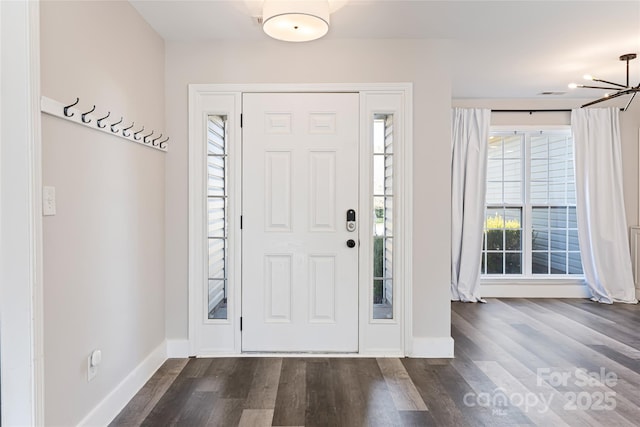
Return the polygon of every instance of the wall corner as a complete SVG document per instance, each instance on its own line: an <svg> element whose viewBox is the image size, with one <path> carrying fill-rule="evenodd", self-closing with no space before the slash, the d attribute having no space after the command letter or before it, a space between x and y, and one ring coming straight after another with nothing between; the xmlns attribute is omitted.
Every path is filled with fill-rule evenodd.
<svg viewBox="0 0 640 427"><path fill-rule="evenodd" d="M412 351L407 356L415 358L454 358L454 339L451 337L413 337Z"/></svg>

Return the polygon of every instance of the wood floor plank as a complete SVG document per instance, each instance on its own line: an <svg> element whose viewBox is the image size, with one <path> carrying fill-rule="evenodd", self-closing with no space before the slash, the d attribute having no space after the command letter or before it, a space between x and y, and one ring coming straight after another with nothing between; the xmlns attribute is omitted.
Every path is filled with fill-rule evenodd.
<svg viewBox="0 0 640 427"><path fill-rule="evenodd" d="M283 358L280 378L280 382L277 393L273 421L274 426L305 426L306 402L306 359L302 358Z"/></svg>
<svg viewBox="0 0 640 427"><path fill-rule="evenodd" d="M462 413L458 408L455 402L448 393L444 392L445 387L441 384L436 372L443 365L436 365L428 363L425 359L404 358L402 362L417 389L428 408L434 421L439 425L449 425L463 427L468 425Z"/></svg>
<svg viewBox="0 0 640 427"><path fill-rule="evenodd" d="M195 390L205 392L216 392L217 397L224 393L224 391L226 384L229 380L228 376L233 371L238 360L238 358L212 358L208 367L203 374L195 379Z"/></svg>
<svg viewBox="0 0 640 427"><path fill-rule="evenodd" d="M584 310L574 304L567 302L552 301L542 306L546 313L550 313L555 318L563 318L568 319L569 326L573 326L576 332L583 332L579 335L574 333L577 339L585 339L584 344L606 344L620 352L632 358L640 359L640 337L637 332L636 328L637 324L627 318L621 318L617 321L613 321L605 318L599 318L590 310ZM595 343L587 341L587 339L599 341ZM640 316L640 309L636 313L636 317ZM607 306L606 312L611 308ZM597 303L589 302L589 305ZM540 304L537 302L533 301L534 304Z"/></svg>
<svg viewBox="0 0 640 427"><path fill-rule="evenodd" d="M499 406L494 403L494 398L498 392L498 386L483 372L478 367L475 362L470 360L463 356L461 356L452 361L451 365L470 387L470 390L461 397L458 401L461 408L465 407L474 413L474 417L481 419L487 419L483 423L489 422L491 426L506 426L514 424L523 425L533 425L530 419L516 406L509 406L503 407Z"/></svg>
<svg viewBox="0 0 640 427"><path fill-rule="evenodd" d="M582 410L571 411L567 411L566 407L571 404L571 397L551 386L540 379L536 372L529 372L525 375L519 375L522 371L521 366L513 367L518 362L501 362L500 367L509 375L516 380L519 381L527 392L536 396L542 401L546 402L550 406L550 410L563 420L563 422L571 426L590 427L600 427L601 423L586 411ZM503 387L511 393L511 389ZM527 396L525 393L524 397L526 400ZM524 415L528 415L527 411Z"/></svg>
<svg viewBox="0 0 640 427"><path fill-rule="evenodd" d="M499 363L492 361L483 362L478 360L475 364L498 388L490 395L494 400L498 395L506 397L502 403L508 406L516 406L529 419L536 425L542 425L546 423L555 427L570 426L562 418L552 411L552 404L553 394L537 393L532 391L511 375Z"/></svg>
<svg viewBox="0 0 640 427"><path fill-rule="evenodd" d="M255 368L255 373L245 405L245 409L263 409L274 410L275 406L282 365L282 358L266 358L259 359ZM271 415L273 418L273 411L271 411Z"/></svg>
<svg viewBox="0 0 640 427"><path fill-rule="evenodd" d="M331 360L330 377L332 382L331 386L334 391L334 399L336 407L337 425L355 425L367 421L367 409L369 401L366 393L361 386L359 377L360 371L358 367L360 359L335 359Z"/></svg>
<svg viewBox="0 0 640 427"><path fill-rule="evenodd" d="M172 383L188 362L188 359L168 359L149 380L145 385L113 421L110 425L112 427L123 426L136 426L141 424L164 394Z"/></svg>
<svg viewBox="0 0 640 427"><path fill-rule="evenodd" d="M544 301L544 306L572 320L584 325L589 325L589 328L619 342L630 346L637 350L640 349L640 337L637 333L634 322L624 318L614 321L604 317L600 317L595 313L590 310L584 310L575 304L568 301L560 300ZM531 301L538 304L541 302ZM640 310L636 315L640 315ZM597 304L592 302L591 304Z"/></svg>
<svg viewBox="0 0 640 427"><path fill-rule="evenodd" d="M564 300L556 300L565 304L574 306L584 312L589 313L601 319L606 319L621 325L637 323L637 317L640 310L640 306L632 304L616 304L612 305L596 303L587 299L562 299Z"/></svg>
<svg viewBox="0 0 640 427"><path fill-rule="evenodd" d="M590 322L586 319L582 318L575 320L568 316L568 312L557 312L536 303L517 306L522 308L521 312L530 313L533 305L539 308L539 315L532 315L539 323L548 327L552 327L561 332L568 330L569 332L564 334L576 340L578 340L583 344L605 344L619 352L626 355L631 358L640 359L640 349L630 345L624 339L620 341L611 337L614 332L615 328L609 326L606 331L602 332L592 326L594 322Z"/></svg>
<svg viewBox="0 0 640 427"><path fill-rule="evenodd" d="M150 427L157 426L169 426L174 424L178 421L185 406L195 389L194 378L179 375L167 390L162 397L150 412L148 416L142 421L141 425Z"/></svg>
<svg viewBox="0 0 640 427"><path fill-rule="evenodd" d="M182 376L190 378L198 378L202 377L212 363L214 359L208 358L190 358L186 366L184 367Z"/></svg>
<svg viewBox="0 0 640 427"><path fill-rule="evenodd" d="M378 358L377 362L389 389L395 406L398 411L427 411L427 407L400 360L393 358Z"/></svg>
<svg viewBox="0 0 640 427"><path fill-rule="evenodd" d="M465 396L475 396L476 392L452 364L441 366L441 369L437 370L438 381L443 385L443 392L447 393L453 401L458 404L458 408L464 416L467 425L475 427L494 426L507 426L512 420L505 417L503 422L501 418L493 416L491 408L483 406L465 404Z"/></svg>
<svg viewBox="0 0 640 427"><path fill-rule="evenodd" d="M547 342L540 342L538 331L531 326L538 325L534 318L510 306L505 306L499 302L487 304L486 312L491 316L495 316L497 322L502 322L508 326L500 330L501 333L520 345L526 351L536 356L541 362L540 366L570 368L575 365L572 362L567 360L561 352L561 346L555 346L549 347ZM515 298L513 304L520 302Z"/></svg>
<svg viewBox="0 0 640 427"><path fill-rule="evenodd" d="M217 398L215 401L210 411L210 415L204 426L211 427L222 427L237 426L240 422L244 408L243 407L244 399L228 398ZM185 427L195 427L195 425L185 425Z"/></svg>
<svg viewBox="0 0 640 427"><path fill-rule="evenodd" d="M457 353L460 349L464 349L465 353L473 360L486 360L494 357L490 350L482 346L471 337L461 332L457 324L452 326L452 336L455 336L455 340L454 353ZM452 315L458 316L457 312Z"/></svg>
<svg viewBox="0 0 640 427"><path fill-rule="evenodd" d="M226 381L224 381L219 392L220 397L230 399L246 399L250 392L259 359L255 358L236 358L233 366L226 377Z"/></svg>
<svg viewBox="0 0 640 427"><path fill-rule="evenodd" d="M273 417L274 411L273 409L244 409L242 413L240 420L237 427L268 427L272 426Z"/></svg>
<svg viewBox="0 0 640 427"><path fill-rule="evenodd" d="M462 333L475 343L485 349L486 354L478 358L475 352L469 352L466 346L462 345L457 345L457 355L464 355L472 360L483 360L506 361L518 360L523 365L530 369L534 370L539 366L547 366L537 355L531 353L517 342L502 333L498 333L488 334L485 332L487 328L474 326L473 319L468 320L460 316L458 312L452 311L452 322L456 323L452 330L454 339L457 341ZM509 324L499 319L494 319L491 330L503 330L509 326Z"/></svg>
<svg viewBox="0 0 640 427"><path fill-rule="evenodd" d="M428 411L399 411L401 422L402 427L420 427L439 426Z"/></svg>
<svg viewBox="0 0 640 427"><path fill-rule="evenodd" d="M634 372L640 373L640 359L631 358L614 350L609 347L605 345L597 345L589 344L588 347L593 350L599 353L608 359L612 360L619 364L624 366Z"/></svg>
<svg viewBox="0 0 640 427"><path fill-rule="evenodd" d="M336 411L335 394L329 373L330 371L330 359L326 358L314 359L307 360L306 367L306 399L305 426L309 427L322 426L334 426L338 424L338 416Z"/></svg>
<svg viewBox="0 0 640 427"><path fill-rule="evenodd" d="M343 426L362 425L377 427L401 425L400 415L395 406L386 382L375 358L363 359L334 359L331 363L336 405L336 410L338 414L338 423Z"/></svg>
<svg viewBox="0 0 640 427"><path fill-rule="evenodd" d="M186 426L205 426L212 416L217 398L216 393L212 392L204 392L194 390L193 392L186 400L180 410L180 415L175 425Z"/></svg>

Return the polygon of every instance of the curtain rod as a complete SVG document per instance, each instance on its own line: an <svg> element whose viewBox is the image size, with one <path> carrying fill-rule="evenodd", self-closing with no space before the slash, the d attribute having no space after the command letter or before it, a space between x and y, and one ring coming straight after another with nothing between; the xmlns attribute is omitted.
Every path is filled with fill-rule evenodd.
<svg viewBox="0 0 640 427"><path fill-rule="evenodd" d="M545 112L571 112L571 109L492 109L491 112L500 113L529 113L529 114ZM626 111L626 108L620 108L620 111Z"/></svg>
<svg viewBox="0 0 640 427"><path fill-rule="evenodd" d="M569 109L492 109L491 112L504 113L529 113L529 114L541 112L570 112L573 110Z"/></svg>

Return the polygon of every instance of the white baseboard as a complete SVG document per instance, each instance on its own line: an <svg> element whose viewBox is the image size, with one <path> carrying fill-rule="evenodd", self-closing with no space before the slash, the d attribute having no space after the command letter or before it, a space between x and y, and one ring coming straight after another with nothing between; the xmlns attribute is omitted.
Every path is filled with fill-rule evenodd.
<svg viewBox="0 0 640 427"><path fill-rule="evenodd" d="M592 295L585 284L564 284L560 283L538 284L514 283L513 282L502 284L496 283L486 284L484 283L480 285L480 293L483 298L588 298Z"/></svg>
<svg viewBox="0 0 640 427"><path fill-rule="evenodd" d="M454 358L454 341L452 337L414 337L413 339L412 352L407 356L417 358Z"/></svg>
<svg viewBox="0 0 640 427"><path fill-rule="evenodd" d="M186 358L190 356L189 340L183 339L167 339L166 342L166 350L167 358Z"/></svg>
<svg viewBox="0 0 640 427"><path fill-rule="evenodd" d="M399 349L395 350L391 349L370 349L366 351L362 351L353 355L356 357L367 358L401 358L405 357L405 352ZM331 353L328 357L334 357Z"/></svg>
<svg viewBox="0 0 640 427"><path fill-rule="evenodd" d="M164 342L155 349L119 384L77 425L82 426L106 426L114 419L157 370L167 359L166 354L167 344Z"/></svg>

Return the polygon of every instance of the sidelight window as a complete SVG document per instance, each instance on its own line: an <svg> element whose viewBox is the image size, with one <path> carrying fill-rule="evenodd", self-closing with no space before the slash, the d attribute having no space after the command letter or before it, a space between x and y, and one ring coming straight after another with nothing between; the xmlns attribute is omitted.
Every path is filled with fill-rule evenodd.
<svg viewBox="0 0 640 427"><path fill-rule="evenodd" d="M393 115L376 115L373 124L373 242L373 319L393 319L393 271L394 267L393 256L393 209L394 205L393 166Z"/></svg>
<svg viewBox="0 0 640 427"><path fill-rule="evenodd" d="M227 167L228 162L226 138L226 116L209 116L207 122L207 231L208 249L208 319L227 319L227 257L228 241L227 218L227 206L228 202L227 191L228 174Z"/></svg>

